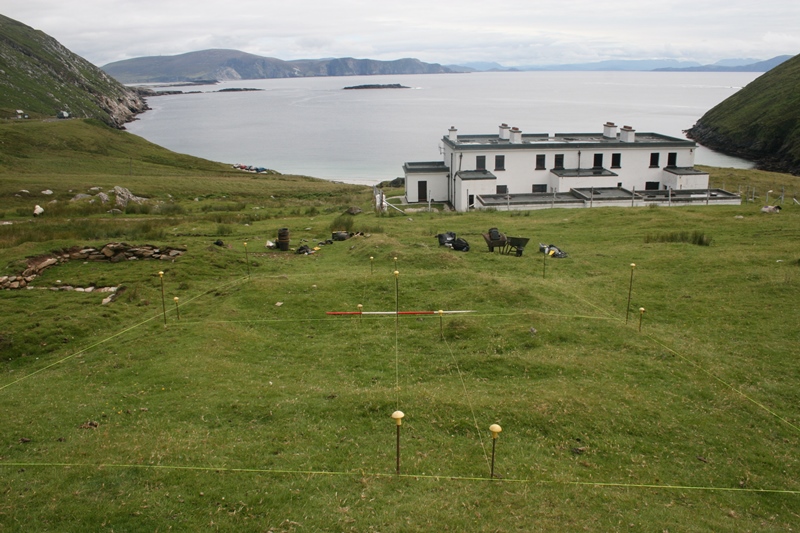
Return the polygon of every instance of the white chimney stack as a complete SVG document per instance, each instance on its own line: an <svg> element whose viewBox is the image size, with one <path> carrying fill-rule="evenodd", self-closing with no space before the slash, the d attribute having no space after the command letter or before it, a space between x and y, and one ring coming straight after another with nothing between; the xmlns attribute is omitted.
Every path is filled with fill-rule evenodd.
<svg viewBox="0 0 800 533"><path fill-rule="evenodd" d="M603 138L616 139L617 135L617 129L616 125L612 122L605 122L603 129Z"/></svg>
<svg viewBox="0 0 800 533"><path fill-rule="evenodd" d="M635 130L629 126L627 124L621 128L620 135L620 141L625 142L631 143L635 142Z"/></svg>
<svg viewBox="0 0 800 533"><path fill-rule="evenodd" d="M453 142L457 142L457 129L453 126L451 126L448 131L449 131L449 135L448 136L449 140Z"/></svg>
<svg viewBox="0 0 800 533"><path fill-rule="evenodd" d="M499 130L499 139L502 140L509 140L510 136L509 135L509 126L505 123L504 123L500 125Z"/></svg>
<svg viewBox="0 0 800 533"><path fill-rule="evenodd" d="M510 140L512 144L517 144L521 143L522 139L522 132L517 127L513 127L510 132Z"/></svg>

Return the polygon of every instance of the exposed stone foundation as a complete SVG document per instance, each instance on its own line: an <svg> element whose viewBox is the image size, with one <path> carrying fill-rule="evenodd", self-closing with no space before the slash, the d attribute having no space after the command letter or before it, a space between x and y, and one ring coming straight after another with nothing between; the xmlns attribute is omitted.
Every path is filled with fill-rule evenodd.
<svg viewBox="0 0 800 533"><path fill-rule="evenodd" d="M47 268L73 260L117 263L123 261L151 259L149 260L172 261L185 253L185 249L168 247L161 248L150 245L133 246L125 243L110 243L100 248L88 247L75 247L50 254L27 259L27 267L20 275L0 276L0 289L12 290L26 288ZM62 285L55 287L49 287L54 290L73 290L85 292L116 292L117 287L105 287L101 288L91 287L80 288L67 285Z"/></svg>

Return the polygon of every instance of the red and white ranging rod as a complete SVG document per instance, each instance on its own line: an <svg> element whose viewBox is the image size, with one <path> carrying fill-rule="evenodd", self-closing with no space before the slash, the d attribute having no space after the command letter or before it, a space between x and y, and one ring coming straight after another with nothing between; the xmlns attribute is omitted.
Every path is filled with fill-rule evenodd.
<svg viewBox="0 0 800 533"><path fill-rule="evenodd" d="M476 312L472 310L455 310L451 311L402 311L398 312L394 311L367 311L335 312L326 312L327 315L403 315L426 315L449 314L458 314Z"/></svg>

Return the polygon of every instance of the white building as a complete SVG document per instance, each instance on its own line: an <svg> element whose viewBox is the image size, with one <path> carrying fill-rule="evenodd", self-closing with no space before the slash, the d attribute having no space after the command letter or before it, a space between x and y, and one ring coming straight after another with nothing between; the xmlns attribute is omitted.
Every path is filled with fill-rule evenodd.
<svg viewBox="0 0 800 533"><path fill-rule="evenodd" d="M638 133L629 126L618 127L612 123L605 123L602 133L523 134L519 129L502 124L497 134L460 135L453 126L442 140L443 161L404 163L407 202L448 202L458 211L466 211L471 208L532 209L539 207L587 207L603 205L645 205L649 203L684 205L688 203L740 203L739 196L708 188L709 174L693 168L696 142L654 133Z"/></svg>

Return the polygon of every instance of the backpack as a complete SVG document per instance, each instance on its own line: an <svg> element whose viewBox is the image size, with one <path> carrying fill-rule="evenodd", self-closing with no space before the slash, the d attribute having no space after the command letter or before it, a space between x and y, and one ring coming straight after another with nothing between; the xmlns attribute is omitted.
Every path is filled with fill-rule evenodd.
<svg viewBox="0 0 800 533"><path fill-rule="evenodd" d="M454 240L452 246L454 250L467 252L469 250L469 246L468 242L464 239L459 237Z"/></svg>

